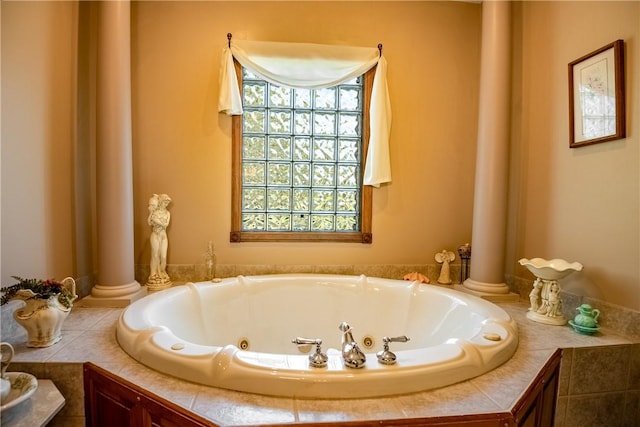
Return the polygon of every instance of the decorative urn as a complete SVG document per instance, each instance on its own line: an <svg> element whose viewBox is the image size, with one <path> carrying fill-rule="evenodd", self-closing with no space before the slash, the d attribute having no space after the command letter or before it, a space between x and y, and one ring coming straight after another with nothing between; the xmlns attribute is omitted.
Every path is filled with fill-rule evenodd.
<svg viewBox="0 0 640 427"><path fill-rule="evenodd" d="M14 312L13 317L27 332L28 338L27 347L47 347L59 342L62 336L61 331L63 323L69 314L73 305L73 301L77 298L74 278L68 277L59 282L54 280L24 279L13 276L20 283L2 289L2 305L13 299L23 300L25 305Z"/></svg>

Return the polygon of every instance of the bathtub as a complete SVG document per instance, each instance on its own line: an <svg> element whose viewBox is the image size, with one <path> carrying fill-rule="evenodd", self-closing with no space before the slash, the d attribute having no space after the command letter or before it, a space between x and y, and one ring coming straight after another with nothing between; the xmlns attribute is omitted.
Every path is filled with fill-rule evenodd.
<svg viewBox="0 0 640 427"><path fill-rule="evenodd" d="M124 351L141 363L161 372L204 385L260 394L304 398L358 398L410 393L448 385L486 373L507 361L514 353L518 344L517 328L513 319L501 308L480 298L453 290L419 283L362 276L286 274L230 278L219 283L203 282L186 284L155 293L133 303L124 310L117 324L117 340ZM366 365L359 369L345 367L341 354L341 332L338 327L344 320L351 325L353 334L366 356ZM315 346L297 346L291 342L296 336L322 340L322 351L329 357L326 367L310 367L308 351L315 352ZM383 337L408 336L409 342L390 343L390 349L396 356L396 364L388 365L379 362L375 354L383 349Z"/></svg>

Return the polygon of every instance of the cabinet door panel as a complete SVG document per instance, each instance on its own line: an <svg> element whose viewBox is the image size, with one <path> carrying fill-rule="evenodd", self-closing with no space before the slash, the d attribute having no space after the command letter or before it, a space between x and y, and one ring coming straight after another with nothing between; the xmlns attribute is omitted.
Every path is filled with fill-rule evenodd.
<svg viewBox="0 0 640 427"><path fill-rule="evenodd" d="M92 425L97 427L118 425L119 426L125 426L130 425L130 420L132 415L134 405L127 405L119 399L114 399L112 395L98 391L95 400L95 406L91 418L93 421Z"/></svg>
<svg viewBox="0 0 640 427"><path fill-rule="evenodd" d="M547 380L544 386L541 398L540 426L552 426L554 422L559 379L559 372L557 368Z"/></svg>

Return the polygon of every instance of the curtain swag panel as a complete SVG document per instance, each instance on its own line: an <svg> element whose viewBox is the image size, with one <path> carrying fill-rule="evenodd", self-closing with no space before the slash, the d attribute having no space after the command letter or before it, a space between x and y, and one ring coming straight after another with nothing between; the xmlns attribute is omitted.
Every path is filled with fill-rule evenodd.
<svg viewBox="0 0 640 427"><path fill-rule="evenodd" d="M361 75L373 67L377 65L373 84L370 108L370 138L364 173L364 184L377 187L381 184L391 181L389 149L389 138L391 126L391 109L386 78L387 68L386 60L378 48L369 48L300 43L230 40L228 47L224 47L220 73L219 111L231 115L239 115L243 113L241 96L233 61L233 57L243 66L270 83L282 86L305 89L317 89L331 87Z"/></svg>

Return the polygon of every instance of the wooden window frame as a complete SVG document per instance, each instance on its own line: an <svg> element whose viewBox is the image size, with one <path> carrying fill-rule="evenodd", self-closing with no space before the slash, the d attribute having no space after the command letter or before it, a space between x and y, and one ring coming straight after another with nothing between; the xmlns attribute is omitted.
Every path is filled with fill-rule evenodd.
<svg viewBox="0 0 640 427"><path fill-rule="evenodd" d="M299 231L276 232L262 231L258 232L242 230L242 115L233 115L232 120L232 154L231 223L230 242L234 243L243 242L340 242L372 244L372 186L361 184L360 232L321 232ZM363 182L364 168L369 143L370 131L370 103L376 66L364 74L363 90L364 94L362 142L362 158L360 172L361 183ZM234 60L239 87L242 88L242 66Z"/></svg>

